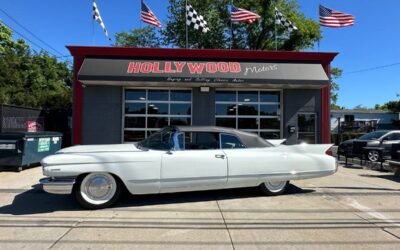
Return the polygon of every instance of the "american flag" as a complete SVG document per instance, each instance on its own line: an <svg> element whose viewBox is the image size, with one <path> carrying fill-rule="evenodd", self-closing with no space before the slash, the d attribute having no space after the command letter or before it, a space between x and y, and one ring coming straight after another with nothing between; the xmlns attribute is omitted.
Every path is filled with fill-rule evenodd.
<svg viewBox="0 0 400 250"><path fill-rule="evenodd" d="M355 19L353 15L348 14L336 11L325 7L321 5L319 7L319 21L321 26L332 27L337 27L335 28L341 27L345 27L354 25L354 21Z"/></svg>
<svg viewBox="0 0 400 250"><path fill-rule="evenodd" d="M249 11L244 9L239 8L235 7L232 3L231 8L231 21L234 22L241 22L252 23L262 17L260 17L260 16L255 13Z"/></svg>
<svg viewBox="0 0 400 250"><path fill-rule="evenodd" d="M162 26L160 22L153 12L150 9L144 2L145 1L141 1L141 20L144 22L157 27L160 28L162 28Z"/></svg>

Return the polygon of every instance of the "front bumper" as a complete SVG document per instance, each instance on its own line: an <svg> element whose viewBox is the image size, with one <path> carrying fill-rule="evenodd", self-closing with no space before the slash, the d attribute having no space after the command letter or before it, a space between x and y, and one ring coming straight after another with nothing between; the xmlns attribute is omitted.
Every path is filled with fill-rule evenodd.
<svg viewBox="0 0 400 250"><path fill-rule="evenodd" d="M42 185L44 191L49 193L56 194L71 194L72 192L73 186L75 183L75 178L54 178L48 177L50 178L44 178L39 181Z"/></svg>

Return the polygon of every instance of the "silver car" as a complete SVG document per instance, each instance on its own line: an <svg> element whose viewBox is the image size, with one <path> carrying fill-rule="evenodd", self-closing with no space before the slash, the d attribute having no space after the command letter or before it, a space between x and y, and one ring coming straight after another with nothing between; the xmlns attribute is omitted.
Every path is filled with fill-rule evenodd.
<svg viewBox="0 0 400 250"><path fill-rule="evenodd" d="M382 151L382 156L390 155L392 146L394 144L400 143L400 130L381 130L377 131L371 132L360 137L356 139L347 140L340 144L338 149L338 153L345 156L345 153L351 151L353 146L354 141L367 141L367 147L372 148L376 147L378 150L370 149L369 148L367 156L368 160L375 162L380 160L380 151Z"/></svg>

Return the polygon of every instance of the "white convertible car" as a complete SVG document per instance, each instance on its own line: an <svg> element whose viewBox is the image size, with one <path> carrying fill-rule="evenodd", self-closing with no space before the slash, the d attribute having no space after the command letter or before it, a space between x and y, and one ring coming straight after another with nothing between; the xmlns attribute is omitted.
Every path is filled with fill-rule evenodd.
<svg viewBox="0 0 400 250"><path fill-rule="evenodd" d="M131 194L145 194L232 188L252 186L259 186L266 195L277 195L283 193L290 180L313 178L334 174L337 170L336 159L327 154L332 145L328 144L318 145L309 145L305 144L288 146L284 145L274 145L254 134L228 128L212 127L171 126L152 134L141 142L129 144L74 146L60 150L54 155L42 159L43 174L48 177L41 180L43 188L46 192L58 194L73 194L77 201L85 208L92 209L104 208L110 206L116 202L122 190L126 188Z"/></svg>

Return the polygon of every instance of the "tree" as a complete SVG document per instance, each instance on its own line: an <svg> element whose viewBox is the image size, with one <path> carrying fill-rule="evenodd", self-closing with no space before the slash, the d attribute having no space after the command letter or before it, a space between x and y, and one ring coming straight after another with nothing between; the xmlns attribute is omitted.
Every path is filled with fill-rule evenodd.
<svg viewBox="0 0 400 250"><path fill-rule="evenodd" d="M295 23L299 30L290 33L287 29L280 25L277 25L278 49L283 50L296 51L307 48L312 48L315 42L321 39L321 32L317 23L311 19L306 18L305 15L299 12L299 7L296 0L239 0L235 1L235 6L253 11L261 16L260 20L251 24L240 23L232 25L233 29L233 38L231 43L231 35L228 6L231 2L228 0L208 0L193 2L193 8L205 18L211 30L205 34L191 28L188 29L189 45L192 48L213 48L217 49L231 47L235 49L268 50L275 50L275 6L290 20ZM185 0L170 0L168 9L169 13L165 31L163 33L166 44L170 44L179 47L185 47L186 39L185 4Z"/></svg>
<svg viewBox="0 0 400 250"><path fill-rule="evenodd" d="M353 110L357 110L361 111L368 110L372 110L366 106L361 105L363 104L359 104L357 105L354 107L353 106Z"/></svg>
<svg viewBox="0 0 400 250"><path fill-rule="evenodd" d="M27 44L22 40L12 41L12 31L5 26L0 21L0 46L1 50L0 57L0 102L3 104L9 104L34 107L47 108L68 108L71 104L71 90L69 86L72 81L72 71L65 62L58 62L56 58L50 56L45 52L33 53Z"/></svg>
<svg viewBox="0 0 400 250"><path fill-rule="evenodd" d="M396 101L391 101L384 103L386 104L381 105L377 104L375 105L375 109L380 110L395 112L400 112L400 100Z"/></svg>
<svg viewBox="0 0 400 250"><path fill-rule="evenodd" d="M338 96L339 86L335 81L336 79L341 78L343 71L344 70L335 67L333 69L332 67L330 71L331 75L330 96L331 98L331 109L341 109L341 107L337 105Z"/></svg>
<svg viewBox="0 0 400 250"><path fill-rule="evenodd" d="M156 35L155 27L147 26L143 28L140 28L134 29L127 32L122 32L116 33L115 38L115 42L114 46L133 47L160 47L162 43L162 41L161 37Z"/></svg>

